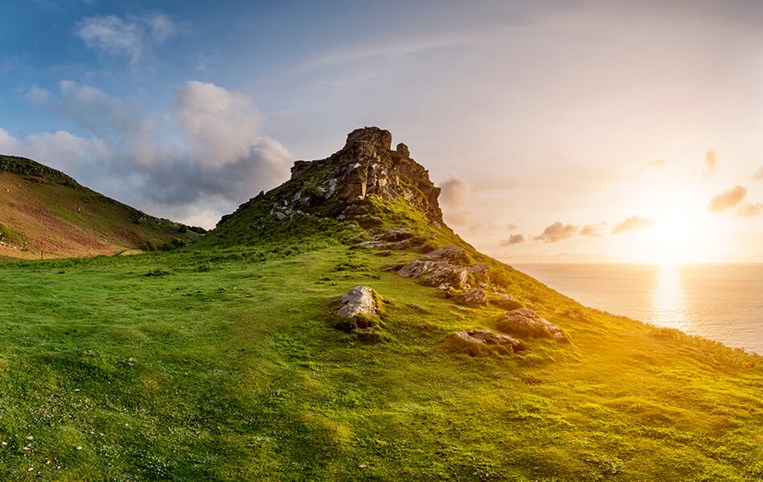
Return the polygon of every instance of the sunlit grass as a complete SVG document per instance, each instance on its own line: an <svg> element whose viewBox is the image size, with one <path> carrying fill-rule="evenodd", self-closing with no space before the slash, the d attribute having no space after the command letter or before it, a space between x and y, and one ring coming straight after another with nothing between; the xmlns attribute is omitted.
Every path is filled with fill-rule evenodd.
<svg viewBox="0 0 763 482"><path fill-rule="evenodd" d="M565 329L572 339L570 346L529 339L524 354L475 358L448 352L442 342L451 331L477 327L495 329L501 309L464 310L427 288L382 269L385 264L415 257L415 253L398 253L385 257L336 245L302 253L272 248L2 264L0 334L0 440L0 480L16 480L36 474L47 480L560 480L749 480L763 476L763 404L759 399L763 376L760 358L712 342L588 310L517 273L505 270L502 275L513 295ZM371 284L385 300L385 343L363 344L354 336L328 327L330 300L356 284Z"/></svg>

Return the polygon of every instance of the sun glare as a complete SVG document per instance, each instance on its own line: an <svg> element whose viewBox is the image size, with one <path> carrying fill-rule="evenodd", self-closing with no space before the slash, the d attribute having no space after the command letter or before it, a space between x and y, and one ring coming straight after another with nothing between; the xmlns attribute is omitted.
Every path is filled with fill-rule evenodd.
<svg viewBox="0 0 763 482"><path fill-rule="evenodd" d="M682 264L711 262L717 259L719 254L717 248L719 233L706 212L697 209L697 205L687 193L673 192L656 199L652 209L651 218L655 221L653 225L637 233L638 243L634 248L632 257L635 261L663 266L673 266Z"/></svg>

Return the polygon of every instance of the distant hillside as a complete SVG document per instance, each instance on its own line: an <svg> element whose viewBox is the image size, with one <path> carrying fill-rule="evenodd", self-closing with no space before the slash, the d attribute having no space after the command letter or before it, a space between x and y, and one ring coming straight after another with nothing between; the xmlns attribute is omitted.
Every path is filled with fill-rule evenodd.
<svg viewBox="0 0 763 482"><path fill-rule="evenodd" d="M54 257L76 257L114 254L127 250L153 250L171 243L180 244L199 236L187 227L171 221L156 218L102 195L79 184L72 178L61 172L25 158L0 155L0 257L25 258Z"/></svg>

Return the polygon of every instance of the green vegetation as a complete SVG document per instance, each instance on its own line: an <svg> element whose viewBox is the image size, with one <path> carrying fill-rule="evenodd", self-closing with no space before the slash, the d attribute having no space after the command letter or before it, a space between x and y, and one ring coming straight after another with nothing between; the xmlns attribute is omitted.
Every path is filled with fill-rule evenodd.
<svg viewBox="0 0 763 482"><path fill-rule="evenodd" d="M14 229L10 227L0 224L0 242L19 247L24 247L28 244L28 240L26 236Z"/></svg>
<svg viewBox="0 0 763 482"><path fill-rule="evenodd" d="M164 219L155 218L80 185L67 175L31 160L18 157L0 156L0 241L6 244L0 246L0 256L17 257L39 257L41 252L47 257L82 256L109 254L131 249L145 249L153 246L157 249L173 249L199 237L205 231L201 228L189 227Z"/></svg>
<svg viewBox="0 0 763 482"><path fill-rule="evenodd" d="M565 329L573 342L568 345L537 339L522 340L526 350L516 354L473 357L451 350L446 337L455 330L496 327L503 310L495 307L464 310L434 291L382 268L413 259L417 253L396 251L387 256L326 241L323 246L265 245L258 248L190 249L138 256L44 261L0 261L0 295L4 308L0 321L0 443L0 480L22 480L33 475L45 480L617 480L755 480L763 476L763 401L763 364L760 358L708 341L586 309L510 268L499 271L514 297ZM359 336L329 327L336 297L357 284L371 284L384 299L383 342L366 344Z"/></svg>
<svg viewBox="0 0 763 482"><path fill-rule="evenodd" d="M15 158L0 158L0 195L54 213L49 219L111 239L128 240L148 252L140 255L11 262L0 255L0 480L308 480L454 480L634 480L742 481L763 479L763 359L720 344L585 308L523 274L480 253L405 201L372 195L347 211L334 197L293 207L296 200L321 194L321 165L306 174L305 183L289 182L246 203L215 230L187 246L202 230L155 219L75 184L56 180ZM488 279L509 294L488 293L489 305L483 308L461 306L441 292L397 275L395 270L430 250L450 244L461 246L470 265L469 282ZM521 335L521 350L465 343L453 333L477 328L502 332L505 310L527 307L563 329L570 343ZM371 285L382 308L378 314L341 322L336 315L341 295L356 285ZM31 236L47 226L30 217L19 225L0 226L4 237ZM401 179L409 193L431 188L428 180ZM0 220L25 211L0 202ZM363 248L361 241L371 241L382 249Z"/></svg>

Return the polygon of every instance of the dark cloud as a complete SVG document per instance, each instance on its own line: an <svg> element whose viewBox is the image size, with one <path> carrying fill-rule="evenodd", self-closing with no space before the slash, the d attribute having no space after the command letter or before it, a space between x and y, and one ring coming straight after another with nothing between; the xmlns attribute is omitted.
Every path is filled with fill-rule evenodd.
<svg viewBox="0 0 763 482"><path fill-rule="evenodd" d="M513 234L509 236L509 238L501 241L501 246L509 246L518 244L522 243L526 241L524 236L520 234Z"/></svg>
<svg viewBox="0 0 763 482"><path fill-rule="evenodd" d="M707 176L711 176L715 174L716 170L717 160L717 156L715 151L710 150L706 152L705 157L705 167L704 174Z"/></svg>
<svg viewBox="0 0 763 482"><path fill-rule="evenodd" d="M612 234L618 234L629 231L635 231L650 227L654 225L655 221L650 218L646 218L636 215L634 215L619 223L614 226L612 230Z"/></svg>
<svg viewBox="0 0 763 482"><path fill-rule="evenodd" d="M735 218L747 218L756 216L763 212L763 203L757 203L755 204L746 204L738 207L735 214Z"/></svg>
<svg viewBox="0 0 763 482"><path fill-rule="evenodd" d="M579 234L583 236L596 237L601 236L607 233L609 226L609 224L605 222L599 222L599 223L584 225Z"/></svg>
<svg viewBox="0 0 763 482"><path fill-rule="evenodd" d="M741 186L735 186L735 187L715 196L711 201L707 207L707 210L711 212L721 212L735 207L741 203L747 194L747 189Z"/></svg>
<svg viewBox="0 0 763 482"><path fill-rule="evenodd" d="M538 236L533 237L534 240L548 242L548 243L561 241L570 238L577 232L578 228L575 226L569 224L565 225L560 222L557 222L548 226L544 229L543 233Z"/></svg>
<svg viewBox="0 0 763 482"><path fill-rule="evenodd" d="M515 231L520 228L519 227L518 225L511 223L506 226L507 230L511 231Z"/></svg>

